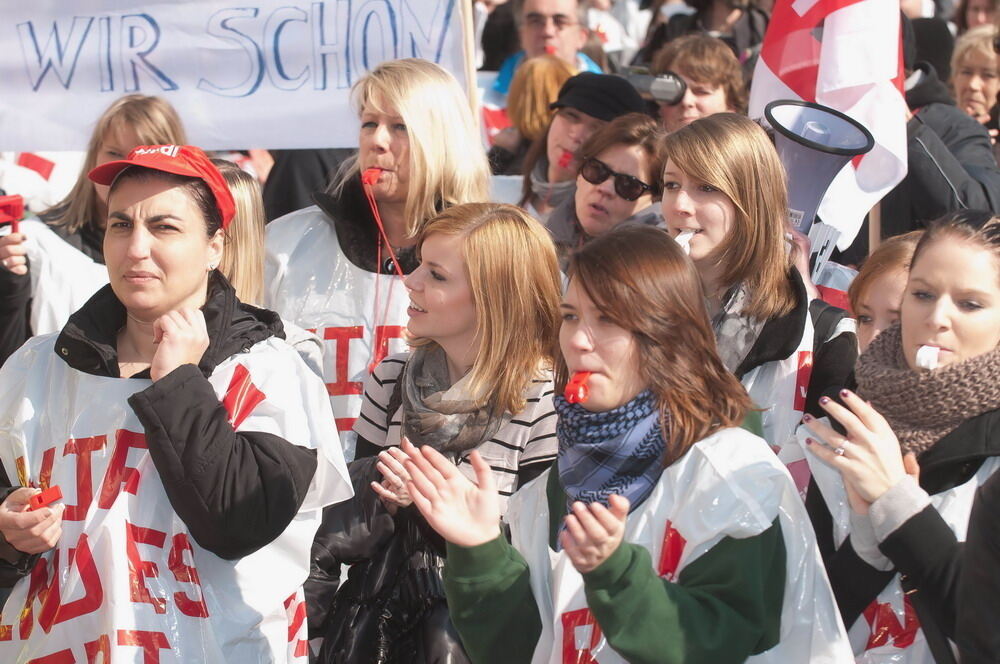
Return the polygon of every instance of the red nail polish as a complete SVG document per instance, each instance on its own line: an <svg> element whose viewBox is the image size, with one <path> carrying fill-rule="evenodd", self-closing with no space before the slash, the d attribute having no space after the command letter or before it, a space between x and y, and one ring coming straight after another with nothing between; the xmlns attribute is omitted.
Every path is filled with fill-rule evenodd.
<svg viewBox="0 0 1000 664"><path fill-rule="evenodd" d="M846 389L842 389L839 394L842 398L846 398L849 394L849 391Z"/></svg>
<svg viewBox="0 0 1000 664"><path fill-rule="evenodd" d="M824 396L820 398L819 403L823 405L824 405L828 404L830 400L829 398Z"/></svg>
<svg viewBox="0 0 1000 664"><path fill-rule="evenodd" d="M814 443L813 439L807 437L805 443L806 441L807 446L810 445L814 444Z"/></svg>

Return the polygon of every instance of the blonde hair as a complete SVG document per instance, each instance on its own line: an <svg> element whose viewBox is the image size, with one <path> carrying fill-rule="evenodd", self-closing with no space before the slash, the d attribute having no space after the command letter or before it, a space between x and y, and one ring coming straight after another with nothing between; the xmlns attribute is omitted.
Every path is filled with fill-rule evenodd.
<svg viewBox="0 0 1000 664"><path fill-rule="evenodd" d="M225 231L225 248L219 269L233 286L240 301L255 305L260 303L263 289L265 225L266 221L260 185L257 179L232 162L221 159L212 160L223 176L235 200L236 213L231 223Z"/></svg>
<svg viewBox="0 0 1000 664"><path fill-rule="evenodd" d="M735 209L735 220L727 237L713 252L715 260L721 268L720 285L728 287L741 283L747 287L749 300L745 313L760 320L789 313L796 305L796 296L788 277L792 264L784 233L789 230L786 176L776 151L764 130L746 117L731 113L719 113L698 120L668 135L664 142L665 155L684 173L719 190L729 198Z"/></svg>
<svg viewBox="0 0 1000 664"><path fill-rule="evenodd" d="M512 205L489 203L472 203L451 207L426 223L418 239L418 247L431 235L461 236L462 251L476 309L478 346L469 378L471 395L480 395L478 406L489 406L496 412L519 413L525 406L525 393L532 379L538 378L543 369L552 365L552 351L556 347L559 327L560 277L554 244L545 228L520 208ZM425 339L416 339L411 342L416 346L434 343Z"/></svg>
<svg viewBox="0 0 1000 664"><path fill-rule="evenodd" d="M557 98L560 90L565 81L577 73L575 69L555 55L546 55L528 59L516 70L509 89L507 111L512 124L524 138L533 141L544 135L554 113L550 106Z"/></svg>
<svg viewBox="0 0 1000 664"><path fill-rule="evenodd" d="M993 48L993 39L997 32L996 26L992 24L984 24L971 29L964 33L956 40L950 63L952 80L949 86L954 95L954 80L958 71L969 54L974 52L987 56L989 62L993 63L995 71L998 69L996 62L997 57Z"/></svg>
<svg viewBox="0 0 1000 664"><path fill-rule="evenodd" d="M352 91L359 115L367 107L381 112L396 111L407 128L410 158L410 177L404 213L409 237L417 236L423 223L444 208L469 202L488 200L490 170L468 99L452 75L436 64L420 58L385 61L356 83ZM359 176L360 166L356 156L344 163L331 190L337 196L347 182Z"/></svg>
<svg viewBox="0 0 1000 664"><path fill-rule="evenodd" d="M186 135L179 117L173 107L166 101L158 97L131 94L119 98L110 105L98 120L91 135L82 169L74 186L64 199L43 212L40 216L50 223L65 227L69 233L75 233L88 224L99 228L97 191L87 175L96 165L101 145L107 137L126 129L134 131L139 145L187 145Z"/></svg>

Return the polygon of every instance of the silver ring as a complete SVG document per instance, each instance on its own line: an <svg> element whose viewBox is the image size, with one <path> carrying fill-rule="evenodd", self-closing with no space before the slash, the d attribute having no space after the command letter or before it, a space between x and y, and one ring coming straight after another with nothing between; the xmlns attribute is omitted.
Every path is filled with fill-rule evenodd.
<svg viewBox="0 0 1000 664"><path fill-rule="evenodd" d="M844 456L845 454L845 447L841 446L836 448L832 451L837 455L840 456Z"/></svg>

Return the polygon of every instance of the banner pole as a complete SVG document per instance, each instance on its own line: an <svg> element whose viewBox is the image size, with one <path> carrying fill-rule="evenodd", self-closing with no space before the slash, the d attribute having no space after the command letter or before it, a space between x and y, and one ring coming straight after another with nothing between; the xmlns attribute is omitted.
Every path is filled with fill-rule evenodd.
<svg viewBox="0 0 1000 664"><path fill-rule="evenodd" d="M881 242L881 200L871 208L868 216L869 226L868 230L869 236L869 255L877 249Z"/></svg>
<svg viewBox="0 0 1000 664"><path fill-rule="evenodd" d="M465 78L465 82L471 110L478 122L481 115L475 64L475 33L473 3L468 0L456 0L460 6L463 37L462 41L463 47Z"/></svg>

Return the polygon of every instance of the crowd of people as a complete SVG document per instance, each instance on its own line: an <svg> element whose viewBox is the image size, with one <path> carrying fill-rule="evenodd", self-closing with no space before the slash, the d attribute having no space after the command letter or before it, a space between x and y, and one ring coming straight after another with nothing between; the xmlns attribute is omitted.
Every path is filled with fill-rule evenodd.
<svg viewBox="0 0 1000 664"><path fill-rule="evenodd" d="M1000 236L1000 171L996 159L1000 43L994 2L901 3L909 174L881 202L881 238L863 229L851 248L833 256L853 278L840 310L814 281L807 238L792 234L785 170L766 127L746 115L749 78L770 18L767 2L513 0L477 4L477 32L491 122L476 116L455 77L426 59L387 60L365 74L350 92L360 125L356 149L257 152L257 174L186 143L184 109L139 93L119 98L96 121L79 177L65 196L0 234L0 660L26 663L102 661L384 663L980 663L1000 661L1000 475ZM652 98L625 74L632 62L679 85L671 100Z"/></svg>

